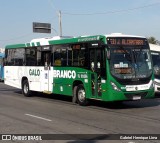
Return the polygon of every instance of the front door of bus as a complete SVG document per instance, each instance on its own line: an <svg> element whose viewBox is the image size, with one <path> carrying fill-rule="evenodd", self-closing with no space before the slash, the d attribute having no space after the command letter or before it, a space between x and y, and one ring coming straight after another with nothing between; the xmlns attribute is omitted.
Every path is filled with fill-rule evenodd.
<svg viewBox="0 0 160 143"><path fill-rule="evenodd" d="M52 93L52 89L53 85L52 87L53 83L52 75L51 64L51 52L49 51L43 51L42 54L42 60L44 67L44 72L43 76L44 74L43 79L43 92L46 93L51 94Z"/></svg>
<svg viewBox="0 0 160 143"><path fill-rule="evenodd" d="M91 80L92 96L94 98L102 98L101 85L101 81L103 77L104 79L106 69L105 71L105 68L104 49L100 48L91 48L89 52L90 68L91 72L92 70L91 76Z"/></svg>

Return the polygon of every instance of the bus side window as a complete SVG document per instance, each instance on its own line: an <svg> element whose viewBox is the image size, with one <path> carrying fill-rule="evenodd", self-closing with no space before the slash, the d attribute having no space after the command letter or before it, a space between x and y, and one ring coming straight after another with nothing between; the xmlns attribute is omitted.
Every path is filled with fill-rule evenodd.
<svg viewBox="0 0 160 143"><path fill-rule="evenodd" d="M54 65L57 66L61 66L61 57L60 53L56 52L54 54Z"/></svg>
<svg viewBox="0 0 160 143"><path fill-rule="evenodd" d="M87 60L88 62L86 48L86 44L74 44L69 47L68 48L68 66L81 67L87 67Z"/></svg>
<svg viewBox="0 0 160 143"><path fill-rule="evenodd" d="M41 54L42 50L41 52L41 47L37 47L36 52L37 50L37 55L36 53L37 57L37 66L42 66L42 62L41 59L42 61L41 57L42 55Z"/></svg>
<svg viewBox="0 0 160 143"><path fill-rule="evenodd" d="M36 49L33 49L29 48L27 49L26 50L26 66L36 66L37 64L37 63L36 56L37 58L36 53Z"/></svg>
<svg viewBox="0 0 160 143"><path fill-rule="evenodd" d="M6 57L6 64L12 66L23 66L24 61L25 57L25 50L23 49L11 49L6 51L7 55L6 53L7 56Z"/></svg>
<svg viewBox="0 0 160 143"><path fill-rule="evenodd" d="M54 61L53 59L54 63L53 61L54 64L52 65L57 66L67 66L67 49L66 45L59 45L56 47L55 45L54 49L55 47L54 54L53 53Z"/></svg>

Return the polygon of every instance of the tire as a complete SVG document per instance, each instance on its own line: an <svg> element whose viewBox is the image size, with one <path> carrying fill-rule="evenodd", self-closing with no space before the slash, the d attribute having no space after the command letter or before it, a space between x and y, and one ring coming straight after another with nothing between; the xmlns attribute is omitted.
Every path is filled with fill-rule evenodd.
<svg viewBox="0 0 160 143"><path fill-rule="evenodd" d="M27 97L30 97L31 95L31 93L29 89L29 85L28 80L24 80L22 84L22 94Z"/></svg>
<svg viewBox="0 0 160 143"><path fill-rule="evenodd" d="M81 83L77 88L76 94L77 98L77 100L78 104L82 106L86 106L88 104L88 100L86 98L86 93L83 85Z"/></svg>

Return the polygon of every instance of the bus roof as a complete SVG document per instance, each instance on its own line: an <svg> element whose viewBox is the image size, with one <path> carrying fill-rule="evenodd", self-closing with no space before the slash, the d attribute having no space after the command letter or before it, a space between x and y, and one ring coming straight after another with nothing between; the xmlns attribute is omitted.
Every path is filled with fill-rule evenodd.
<svg viewBox="0 0 160 143"><path fill-rule="evenodd" d="M71 36L65 36L61 37L59 36L55 36L53 37L49 37L41 38L33 39L29 42L28 43L24 43L18 44L8 45L5 47L6 49L19 48L24 48L28 47L41 46L49 45L50 44L49 41L54 40L58 40L67 38L71 38Z"/></svg>
<svg viewBox="0 0 160 143"><path fill-rule="evenodd" d="M153 44L149 44L150 48L151 51L155 51L160 52L160 45Z"/></svg>
<svg viewBox="0 0 160 143"><path fill-rule="evenodd" d="M95 36L87 36L73 37L69 36L59 37L59 36L48 38L42 38L30 40L32 41L27 43L22 44L18 44L8 45L5 47L6 49L19 48L33 47L36 46L44 46L56 44L61 44L74 43L83 42L96 41L101 40L99 39L105 36L97 35Z"/></svg>
<svg viewBox="0 0 160 143"><path fill-rule="evenodd" d="M134 35L130 35L119 33L112 33L104 36L109 37L130 37L141 38L145 38L147 37Z"/></svg>
<svg viewBox="0 0 160 143"><path fill-rule="evenodd" d="M65 36L61 37L57 36L48 38L42 38L34 39L27 43L21 44L8 45L5 47L6 49L17 48L23 48L27 47L42 46L52 45L63 44L75 43L84 42L88 42L97 41L104 38L111 37L131 37L144 38L146 37L141 36L127 35L119 33L111 33L113 34L106 35L102 35L86 36L81 36L77 37Z"/></svg>

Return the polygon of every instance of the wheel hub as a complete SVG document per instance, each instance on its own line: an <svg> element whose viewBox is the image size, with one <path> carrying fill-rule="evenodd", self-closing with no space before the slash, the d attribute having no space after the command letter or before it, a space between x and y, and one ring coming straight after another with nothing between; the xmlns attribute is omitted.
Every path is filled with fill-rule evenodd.
<svg viewBox="0 0 160 143"><path fill-rule="evenodd" d="M79 90L78 95L78 97L80 101L84 101L85 99L85 91L83 90Z"/></svg>
<svg viewBox="0 0 160 143"><path fill-rule="evenodd" d="M28 85L25 84L24 87L24 93L27 94L28 92Z"/></svg>

